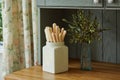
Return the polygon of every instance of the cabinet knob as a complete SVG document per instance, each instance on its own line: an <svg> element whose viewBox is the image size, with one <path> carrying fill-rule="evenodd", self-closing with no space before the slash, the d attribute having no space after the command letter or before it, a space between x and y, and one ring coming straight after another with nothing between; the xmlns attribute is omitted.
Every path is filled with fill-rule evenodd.
<svg viewBox="0 0 120 80"><path fill-rule="evenodd" d="M94 0L92 1L96 4L100 2L100 0Z"/></svg>
<svg viewBox="0 0 120 80"><path fill-rule="evenodd" d="M106 1L110 4L114 2L114 0L108 0Z"/></svg>

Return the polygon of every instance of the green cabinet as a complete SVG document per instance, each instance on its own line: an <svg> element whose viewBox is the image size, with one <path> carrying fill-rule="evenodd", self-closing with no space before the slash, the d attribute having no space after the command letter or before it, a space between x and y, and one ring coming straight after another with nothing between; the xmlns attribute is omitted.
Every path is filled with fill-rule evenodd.
<svg viewBox="0 0 120 80"><path fill-rule="evenodd" d="M103 8L101 9L110 8L120 8L120 0L37 0L37 3L38 7L42 7L40 6L47 7L56 7L60 8L58 7L67 8L65 7L70 8L68 7L72 8L71 7L75 8L73 7L78 8Z"/></svg>
<svg viewBox="0 0 120 80"><path fill-rule="evenodd" d="M106 8L120 8L120 0L107 0L106 3Z"/></svg>
<svg viewBox="0 0 120 80"><path fill-rule="evenodd" d="M45 0L37 0L37 5L40 6L44 6L45 4Z"/></svg>
<svg viewBox="0 0 120 80"><path fill-rule="evenodd" d="M95 1L93 0L46 0L46 6L66 6L64 7L68 6L67 7L71 6L70 7L72 6L75 7L73 6L77 7L75 6L80 7L102 7L103 3L102 5L102 0L98 3L97 4L93 2Z"/></svg>

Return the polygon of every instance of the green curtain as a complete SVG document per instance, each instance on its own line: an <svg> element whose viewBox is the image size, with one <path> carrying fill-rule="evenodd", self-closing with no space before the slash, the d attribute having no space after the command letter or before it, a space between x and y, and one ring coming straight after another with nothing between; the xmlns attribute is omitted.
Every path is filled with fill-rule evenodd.
<svg viewBox="0 0 120 80"><path fill-rule="evenodd" d="M37 13L36 0L2 0L2 9L3 27L3 36L4 50L2 62L2 77L3 77L7 74L11 73L11 72L19 70L24 68L28 68L34 65L39 65L38 46L38 28Z"/></svg>

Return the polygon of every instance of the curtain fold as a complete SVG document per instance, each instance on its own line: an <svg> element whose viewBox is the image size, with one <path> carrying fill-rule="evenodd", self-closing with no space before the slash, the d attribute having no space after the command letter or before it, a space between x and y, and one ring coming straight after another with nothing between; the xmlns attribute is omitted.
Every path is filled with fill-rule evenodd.
<svg viewBox="0 0 120 80"><path fill-rule="evenodd" d="M3 27L3 36L4 50L2 62L2 80L3 79L5 75L11 73L11 72L19 70L24 68L28 68L34 65L39 65L38 58L39 60L38 51L38 33L37 29L38 25L37 14L36 0L2 0L2 9Z"/></svg>
<svg viewBox="0 0 120 80"><path fill-rule="evenodd" d="M33 38L34 46L33 44L34 48L34 55L35 53L34 58L34 65L37 65L41 63L38 61L40 61L39 58L40 57L38 51L38 26L37 28L38 24L38 18L37 20L38 16L38 10L36 4L37 6L36 1L37 0L32 0L32 21L33 25L32 23L33 28L32 26L33 32ZM35 26L36 26L36 27L35 28ZM38 58L38 56L39 56L39 57Z"/></svg>
<svg viewBox="0 0 120 80"><path fill-rule="evenodd" d="M32 41L31 36L32 38L31 31L32 25L31 21L32 23L31 19L32 15L31 17L31 0L22 0L22 5L23 9L22 7L23 11L23 19L24 33L24 38L25 52L25 58L26 68L30 67L32 64L32 55L31 57L32 53L31 55L32 51L31 49L33 49L31 47L33 46L31 45Z"/></svg>

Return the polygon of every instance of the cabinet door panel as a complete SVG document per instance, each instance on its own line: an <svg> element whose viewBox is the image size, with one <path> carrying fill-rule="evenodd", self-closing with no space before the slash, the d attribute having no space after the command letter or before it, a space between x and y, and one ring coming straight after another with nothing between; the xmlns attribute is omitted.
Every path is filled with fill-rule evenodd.
<svg viewBox="0 0 120 80"><path fill-rule="evenodd" d="M116 54L117 58L117 63L120 64L120 10L117 11L117 17L116 15L117 19L117 56Z"/></svg>
<svg viewBox="0 0 120 80"><path fill-rule="evenodd" d="M116 57L117 50L116 52L117 46L116 48L117 45L117 41L116 43L117 39L116 41L117 37L116 32L117 28L116 19L117 15L116 17L116 11L114 10L104 10L103 13L103 27L104 29L107 28L112 30L104 31L103 34L103 61L108 62L116 63L117 55Z"/></svg>
<svg viewBox="0 0 120 80"><path fill-rule="evenodd" d="M106 6L109 8L120 8L120 0L113 0L113 2L111 3L106 2Z"/></svg>
<svg viewBox="0 0 120 80"><path fill-rule="evenodd" d="M102 7L102 1L103 0L100 0L101 2L96 4L93 2L95 0L46 0L46 6L79 6L88 7L86 6L93 7Z"/></svg>

